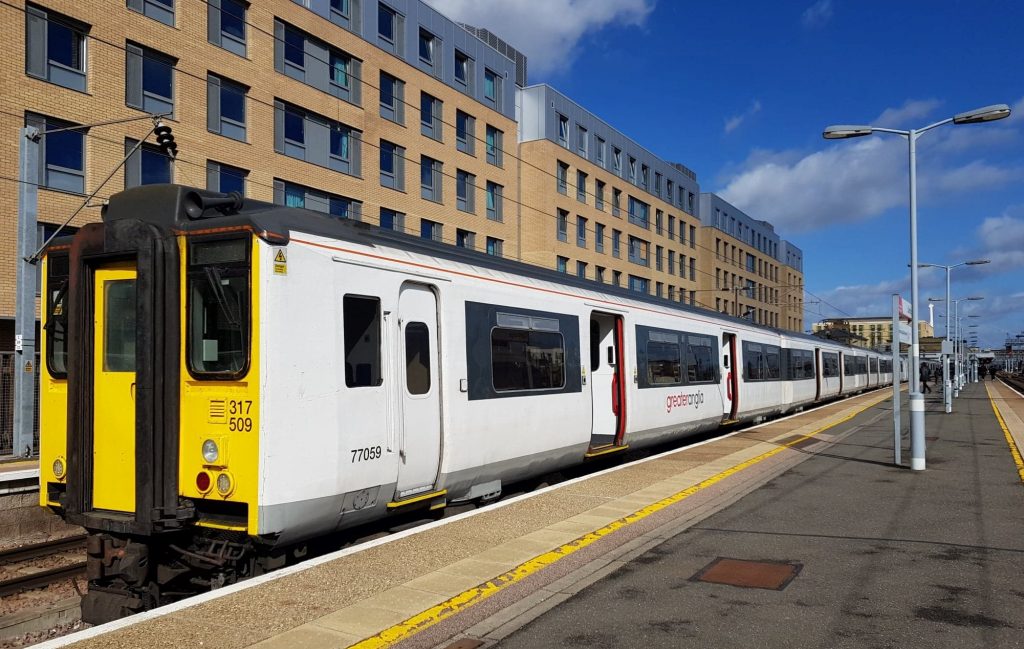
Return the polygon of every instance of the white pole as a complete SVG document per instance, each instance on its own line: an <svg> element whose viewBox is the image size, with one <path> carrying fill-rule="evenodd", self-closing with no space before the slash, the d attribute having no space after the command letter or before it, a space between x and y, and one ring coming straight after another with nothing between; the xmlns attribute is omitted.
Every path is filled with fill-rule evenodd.
<svg viewBox="0 0 1024 649"><path fill-rule="evenodd" d="M910 400L911 468L916 471L925 470L926 463L924 398L920 391L920 363L919 330L917 320L920 316L919 304L917 218L916 173L916 147L917 131L911 129L908 133L909 155L909 179L911 266L911 297L912 319L911 323L910 376L909 396Z"/></svg>

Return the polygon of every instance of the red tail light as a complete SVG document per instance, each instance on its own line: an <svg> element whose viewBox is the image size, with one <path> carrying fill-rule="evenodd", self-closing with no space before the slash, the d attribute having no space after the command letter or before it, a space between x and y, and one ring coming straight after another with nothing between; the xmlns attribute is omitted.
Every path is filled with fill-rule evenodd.
<svg viewBox="0 0 1024 649"><path fill-rule="evenodd" d="M211 477L209 473L201 470L196 477L196 486L199 492L204 493L210 490L211 486Z"/></svg>

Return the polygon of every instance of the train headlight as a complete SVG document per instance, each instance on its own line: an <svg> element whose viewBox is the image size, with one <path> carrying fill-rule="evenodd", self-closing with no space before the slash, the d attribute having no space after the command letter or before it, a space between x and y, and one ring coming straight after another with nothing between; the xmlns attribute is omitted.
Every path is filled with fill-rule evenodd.
<svg viewBox="0 0 1024 649"><path fill-rule="evenodd" d="M65 466L64 462L62 458L59 457L54 460L52 465L52 469L54 476L58 479L63 479L65 472Z"/></svg>
<svg viewBox="0 0 1024 649"><path fill-rule="evenodd" d="M234 487L234 483L229 473L220 473L217 477L216 483L218 492L223 496L229 495L232 491Z"/></svg>
<svg viewBox="0 0 1024 649"><path fill-rule="evenodd" d="M210 464L215 463L219 457L219 450L215 441L211 439L208 439L203 442L202 449L202 454L205 461Z"/></svg>

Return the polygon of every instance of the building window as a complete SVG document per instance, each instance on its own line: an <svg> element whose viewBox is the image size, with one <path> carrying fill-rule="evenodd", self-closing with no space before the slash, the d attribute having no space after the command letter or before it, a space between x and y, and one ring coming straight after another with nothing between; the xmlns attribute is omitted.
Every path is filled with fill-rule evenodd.
<svg viewBox="0 0 1024 649"><path fill-rule="evenodd" d="M557 165L557 191L562 194L567 194L567 178L569 166L568 164L558 160Z"/></svg>
<svg viewBox="0 0 1024 649"><path fill-rule="evenodd" d="M621 240L622 232L616 229L613 229L612 236L612 254L614 258L621 258Z"/></svg>
<svg viewBox="0 0 1024 649"><path fill-rule="evenodd" d="M696 236L696 230L695 226L691 225L689 227L689 244L691 248L695 248L696 246L695 240Z"/></svg>
<svg viewBox="0 0 1024 649"><path fill-rule="evenodd" d="M488 219L500 222L503 220L503 186L493 182L489 181L486 183L487 217Z"/></svg>
<svg viewBox="0 0 1024 649"><path fill-rule="evenodd" d="M454 77L457 82L466 88L467 92L472 92L473 68L473 59L464 53L456 49L454 53Z"/></svg>
<svg viewBox="0 0 1024 649"><path fill-rule="evenodd" d="M597 282L604 283L605 281L605 273L606 269L601 266L595 266L595 279Z"/></svg>
<svg viewBox="0 0 1024 649"><path fill-rule="evenodd" d="M662 236L663 232L664 214L662 210L656 209L655 228L655 233Z"/></svg>
<svg viewBox="0 0 1024 649"><path fill-rule="evenodd" d="M347 219L361 220L362 210L362 203L358 200L313 189L298 184L274 179L274 202L278 204L321 212L338 218Z"/></svg>
<svg viewBox="0 0 1024 649"><path fill-rule="evenodd" d="M248 88L242 85L209 73L207 94L208 104L208 130L239 141L246 141L246 97Z"/></svg>
<svg viewBox="0 0 1024 649"><path fill-rule="evenodd" d="M461 229L457 229L456 234L456 246L472 250L475 249L475 233L471 231Z"/></svg>
<svg viewBox="0 0 1024 649"><path fill-rule="evenodd" d="M475 118L460 110L456 110L456 144L458 150L471 155L475 155Z"/></svg>
<svg viewBox="0 0 1024 649"><path fill-rule="evenodd" d="M141 13L146 16L173 27L174 25L174 0L127 0L127 7L132 10Z"/></svg>
<svg viewBox="0 0 1024 649"><path fill-rule="evenodd" d="M476 176L462 170L457 170L456 179L457 201L457 209L471 213L475 213L475 204Z"/></svg>
<svg viewBox="0 0 1024 649"><path fill-rule="evenodd" d="M621 271L613 270L612 284L617 287L621 287Z"/></svg>
<svg viewBox="0 0 1024 649"><path fill-rule="evenodd" d="M404 82L397 78L384 72L380 72L380 117L399 124L404 124Z"/></svg>
<svg viewBox="0 0 1024 649"><path fill-rule="evenodd" d="M38 171L37 183L49 189L76 193L80 194L84 193L85 175L84 167L85 145L85 133L80 130L69 130L42 136L39 142ZM34 127L41 132L73 126L72 122L67 122L27 112L25 120L26 125Z"/></svg>
<svg viewBox="0 0 1024 649"><path fill-rule="evenodd" d="M420 106L421 118L421 133L426 136L438 141L442 141L442 118L443 102L439 99L421 91L421 102Z"/></svg>
<svg viewBox="0 0 1024 649"><path fill-rule="evenodd" d="M649 294L649 280L641 277L630 275L629 278L629 289L638 292L645 294Z"/></svg>
<svg viewBox="0 0 1024 649"><path fill-rule="evenodd" d="M558 143L567 148L568 148L568 139L569 121L566 116L556 113L558 120Z"/></svg>
<svg viewBox="0 0 1024 649"><path fill-rule="evenodd" d="M692 192L688 192L688 207L687 211L691 214L696 214L695 203L695 194Z"/></svg>
<svg viewBox="0 0 1024 649"><path fill-rule="evenodd" d="M689 262L690 280L696 281L696 269L695 264L696 260L694 257L690 257Z"/></svg>
<svg viewBox="0 0 1024 649"><path fill-rule="evenodd" d="M666 181L666 198L667 202L672 203L674 190L674 182L670 179Z"/></svg>
<svg viewBox="0 0 1024 649"><path fill-rule="evenodd" d="M595 136L596 142L596 163L604 168L606 161L606 144L605 140L598 136Z"/></svg>
<svg viewBox="0 0 1024 649"><path fill-rule="evenodd" d="M587 263L582 261L577 261L577 277L581 279L586 279Z"/></svg>
<svg viewBox="0 0 1024 649"><path fill-rule="evenodd" d="M503 240L492 237L486 237L486 251L488 255L499 257L503 257Z"/></svg>
<svg viewBox="0 0 1024 649"><path fill-rule="evenodd" d="M663 246L656 246L655 256L656 268L657 271L663 271Z"/></svg>
<svg viewBox="0 0 1024 649"><path fill-rule="evenodd" d="M586 188L587 178L587 174L578 170L577 173L577 200L581 202L586 203L587 192Z"/></svg>
<svg viewBox="0 0 1024 649"><path fill-rule="evenodd" d="M380 144L380 185L386 187L400 191L405 190L404 176L405 149L398 145L381 139Z"/></svg>
<svg viewBox="0 0 1024 649"><path fill-rule="evenodd" d="M604 252L605 225L596 222L595 227L595 250L600 253Z"/></svg>
<svg viewBox="0 0 1024 649"><path fill-rule="evenodd" d="M431 158L427 156L421 156L421 197L438 203L442 202L442 162Z"/></svg>
<svg viewBox="0 0 1024 649"><path fill-rule="evenodd" d="M616 188L613 188L612 197L612 215L618 217L621 215L621 199L622 191Z"/></svg>
<svg viewBox="0 0 1024 649"><path fill-rule="evenodd" d="M126 105L151 113L157 114L174 113L174 68L176 60L154 50L130 43L126 47Z"/></svg>
<svg viewBox="0 0 1024 649"><path fill-rule="evenodd" d="M330 12L329 19L333 22L350 31L358 33L360 32L359 28L361 16L360 5L360 0L330 0Z"/></svg>
<svg viewBox="0 0 1024 649"><path fill-rule="evenodd" d="M503 132L490 125L486 125L486 157L488 163L499 167L503 167Z"/></svg>
<svg viewBox="0 0 1024 649"><path fill-rule="evenodd" d="M400 232L404 232L405 228L404 222L405 214L394 210L382 207L380 210L380 228L385 229L392 230Z"/></svg>
<svg viewBox="0 0 1024 649"><path fill-rule="evenodd" d="M207 161L207 189L212 191L225 193L236 192L242 196L246 196L246 179L249 172L244 169L212 161Z"/></svg>
<svg viewBox="0 0 1024 649"><path fill-rule="evenodd" d="M132 154L125 163L125 189L141 185L168 183L172 182L171 159L154 145L145 143ZM136 146L138 140L126 139L125 144L126 155Z"/></svg>
<svg viewBox="0 0 1024 649"><path fill-rule="evenodd" d="M660 282L656 282L656 296L660 298L661 297L663 297L663 290L664 286L662 282L658 281Z"/></svg>
<svg viewBox="0 0 1024 649"><path fill-rule="evenodd" d="M587 226L588 220L585 218L577 215L577 247L586 248L587 242L586 244Z"/></svg>
<svg viewBox="0 0 1024 649"><path fill-rule="evenodd" d="M582 157L586 158L588 155L588 146L589 142L587 129L577 123L577 151Z"/></svg>
<svg viewBox="0 0 1024 649"><path fill-rule="evenodd" d="M649 190L649 173L650 171L648 165L641 165L641 187L645 190Z"/></svg>
<svg viewBox="0 0 1024 649"><path fill-rule="evenodd" d="M567 265L569 261L567 257L557 256L556 259L556 268L557 272L563 273L567 273Z"/></svg>
<svg viewBox="0 0 1024 649"><path fill-rule="evenodd" d="M393 9L382 2L378 2L378 43L384 49L400 56L404 56L404 41L403 37L404 27L404 17Z"/></svg>
<svg viewBox="0 0 1024 649"><path fill-rule="evenodd" d="M604 205L605 183L600 180L595 180L595 207L599 210L604 210Z"/></svg>
<svg viewBox="0 0 1024 649"><path fill-rule="evenodd" d="M496 109L500 110L502 106L503 90L503 78L497 73L489 69L485 68L484 77L484 98L491 102Z"/></svg>
<svg viewBox="0 0 1024 649"><path fill-rule="evenodd" d="M275 150L279 153L353 176L359 176L361 172L361 137L359 132L343 124L275 99Z"/></svg>
<svg viewBox="0 0 1024 649"><path fill-rule="evenodd" d="M89 27L85 24L62 15L30 5L26 5L26 50L25 57L27 74L73 90L86 92L86 44Z"/></svg>
<svg viewBox="0 0 1024 649"><path fill-rule="evenodd" d="M419 28L418 47L419 59L426 69L432 73L435 71L435 53L439 48L439 43L437 37L423 28Z"/></svg>
<svg viewBox="0 0 1024 649"><path fill-rule="evenodd" d="M654 192L657 196L661 197L662 179L662 175L656 172L655 175Z"/></svg>
<svg viewBox="0 0 1024 649"><path fill-rule="evenodd" d="M563 242L567 241L568 214L567 210L559 209L557 210L556 225L556 235L558 240Z"/></svg>
<svg viewBox="0 0 1024 649"><path fill-rule="evenodd" d="M622 169L622 151L617 147L613 147L613 170L617 175L621 175Z"/></svg>
<svg viewBox="0 0 1024 649"><path fill-rule="evenodd" d="M628 178L630 182L636 184L637 180L636 161L634 157L630 156L628 166Z"/></svg>
<svg viewBox="0 0 1024 649"><path fill-rule="evenodd" d="M694 290L690 290L689 295L689 304L692 306L696 304L696 291Z"/></svg>
<svg viewBox="0 0 1024 649"><path fill-rule="evenodd" d="M675 252L670 250L668 252L668 263L667 272L671 275L675 275Z"/></svg>
<svg viewBox="0 0 1024 649"><path fill-rule="evenodd" d="M442 242L442 224L440 223L425 219L421 219L421 223L420 234L421 238Z"/></svg>
<svg viewBox="0 0 1024 649"><path fill-rule="evenodd" d="M629 236L628 243L628 258L630 262L644 266L649 266L649 244L648 242L633 236Z"/></svg>
<svg viewBox="0 0 1024 649"><path fill-rule="evenodd" d="M246 16L248 4L238 0L208 0L207 4L208 32L208 41L213 44L243 57L246 57Z"/></svg>
<svg viewBox="0 0 1024 649"><path fill-rule="evenodd" d="M649 230L649 205L629 195L629 222Z"/></svg>

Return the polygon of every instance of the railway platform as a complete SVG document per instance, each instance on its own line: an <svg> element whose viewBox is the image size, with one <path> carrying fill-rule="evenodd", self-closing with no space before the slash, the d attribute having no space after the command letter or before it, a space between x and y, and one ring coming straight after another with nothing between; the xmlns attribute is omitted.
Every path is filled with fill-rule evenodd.
<svg viewBox="0 0 1024 649"><path fill-rule="evenodd" d="M1024 592L1019 575L1024 561L1024 529L1019 514L1024 497L1024 466L1016 449L1024 439L1024 398L1000 384L969 384L948 416L937 399L928 402L928 470L919 473L892 464L891 390L877 391L702 443L652 456L352 548L167 607L45 643L42 647L309 647L536 647L817 646L1017 646L1024 642Z"/></svg>

